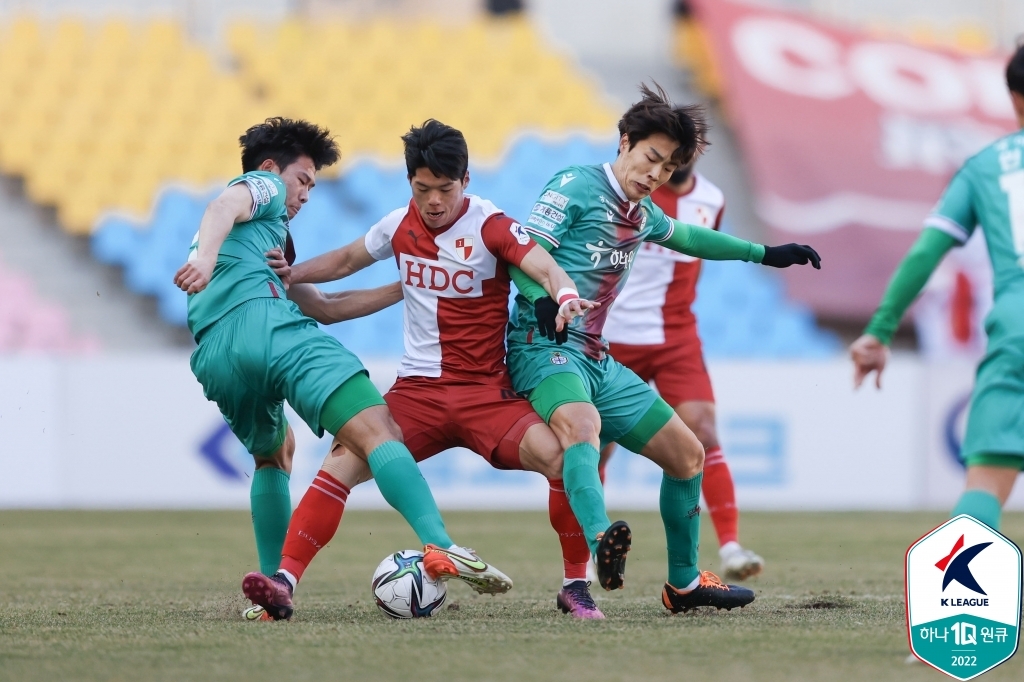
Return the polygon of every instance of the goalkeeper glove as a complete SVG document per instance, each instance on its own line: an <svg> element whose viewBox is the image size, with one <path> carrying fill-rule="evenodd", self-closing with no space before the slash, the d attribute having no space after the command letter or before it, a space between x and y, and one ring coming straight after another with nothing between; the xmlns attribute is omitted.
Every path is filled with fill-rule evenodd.
<svg viewBox="0 0 1024 682"><path fill-rule="evenodd" d="M816 251L809 246L792 243L780 246L765 246L765 252L761 264L767 266L779 268L787 268L795 264L805 265L809 262L816 269L820 269L820 257Z"/></svg>

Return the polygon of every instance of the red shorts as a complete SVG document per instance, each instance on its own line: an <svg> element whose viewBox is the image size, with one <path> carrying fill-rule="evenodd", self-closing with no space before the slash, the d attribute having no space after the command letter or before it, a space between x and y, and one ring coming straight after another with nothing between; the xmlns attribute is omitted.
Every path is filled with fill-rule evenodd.
<svg viewBox="0 0 1024 682"><path fill-rule="evenodd" d="M664 345L633 345L610 343L610 354L618 361L633 371L644 381L654 381L659 393L668 404L674 407L684 402L693 401L715 402L711 381L704 362L701 342L695 326L692 330L670 335Z"/></svg>
<svg viewBox="0 0 1024 682"><path fill-rule="evenodd" d="M522 469L519 454L520 444L528 428L543 421L527 400L515 394L509 381L503 384L470 382L426 377L403 377L384 396L393 417L403 432L404 442L418 463L448 448L464 447L479 454L497 469Z"/></svg>

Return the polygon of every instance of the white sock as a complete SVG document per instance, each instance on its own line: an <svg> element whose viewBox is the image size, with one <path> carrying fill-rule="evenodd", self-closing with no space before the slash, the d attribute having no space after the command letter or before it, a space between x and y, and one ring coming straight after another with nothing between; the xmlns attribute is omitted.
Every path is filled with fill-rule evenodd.
<svg viewBox="0 0 1024 682"><path fill-rule="evenodd" d="M720 557L724 559L725 557L738 551L742 549L739 543L735 541L730 541L720 547L719 551Z"/></svg>
<svg viewBox="0 0 1024 682"><path fill-rule="evenodd" d="M563 587L566 587L571 584L575 582L581 581L587 582L589 587L590 582L589 580L578 578L563 578Z"/></svg>
<svg viewBox="0 0 1024 682"><path fill-rule="evenodd" d="M700 582L700 575L698 572L698 576L689 584L685 588L677 589L677 592L684 594L688 593L698 587Z"/></svg>
<svg viewBox="0 0 1024 682"><path fill-rule="evenodd" d="M297 578L288 571L283 569L279 569L278 573L284 577L289 583L293 591L297 585Z"/></svg>

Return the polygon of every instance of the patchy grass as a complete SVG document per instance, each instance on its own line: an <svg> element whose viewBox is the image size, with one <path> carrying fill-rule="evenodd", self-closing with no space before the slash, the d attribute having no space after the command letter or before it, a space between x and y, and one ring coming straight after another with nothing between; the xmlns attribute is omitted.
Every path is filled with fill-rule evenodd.
<svg viewBox="0 0 1024 682"><path fill-rule="evenodd" d="M517 586L507 595L481 598L459 583L450 587L450 606L433 619L395 622L380 615L369 595L369 579L380 558L392 551L417 545L399 515L389 512L348 512L338 536L310 568L297 596L296 617L289 623L248 623L241 619L240 577L256 565L248 514L228 512L0 512L0 680L306 680L415 679L419 681L707 679L726 680L938 680L941 675L921 665L906 665L902 559L908 545L944 518L941 514L849 513L744 514L742 540L767 558L766 574L751 582L759 599L746 609L668 616L658 597L665 570L664 536L656 513L623 513L635 532L625 591L597 594L608 621L576 623L553 608L561 567L558 545L544 513L447 513L452 537L475 548L514 578ZM986 680L1024 680L1024 660L1019 656L986 676ZM718 569L713 530L706 524L701 566ZM1024 538L1024 514L1007 516L1003 531L1019 542Z"/></svg>

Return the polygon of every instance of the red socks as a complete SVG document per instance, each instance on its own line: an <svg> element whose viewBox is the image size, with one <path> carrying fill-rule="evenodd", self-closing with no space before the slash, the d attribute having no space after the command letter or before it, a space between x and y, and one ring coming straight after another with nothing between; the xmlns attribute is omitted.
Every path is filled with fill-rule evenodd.
<svg viewBox="0 0 1024 682"><path fill-rule="evenodd" d="M280 567L293 575L297 582L319 550L328 544L335 534L340 524L347 498L351 490L321 469L292 515L283 549L283 554Z"/></svg>
<svg viewBox="0 0 1024 682"><path fill-rule="evenodd" d="M572 510L565 493L563 480L549 480L549 516L552 527L558 533L563 555L564 574L565 580L585 580L590 553L581 528Z"/></svg>
<svg viewBox="0 0 1024 682"><path fill-rule="evenodd" d="M715 527L720 546L733 541L738 541L738 511L736 506L734 485L730 470L719 446L706 451L703 475L702 491L713 523Z"/></svg>

